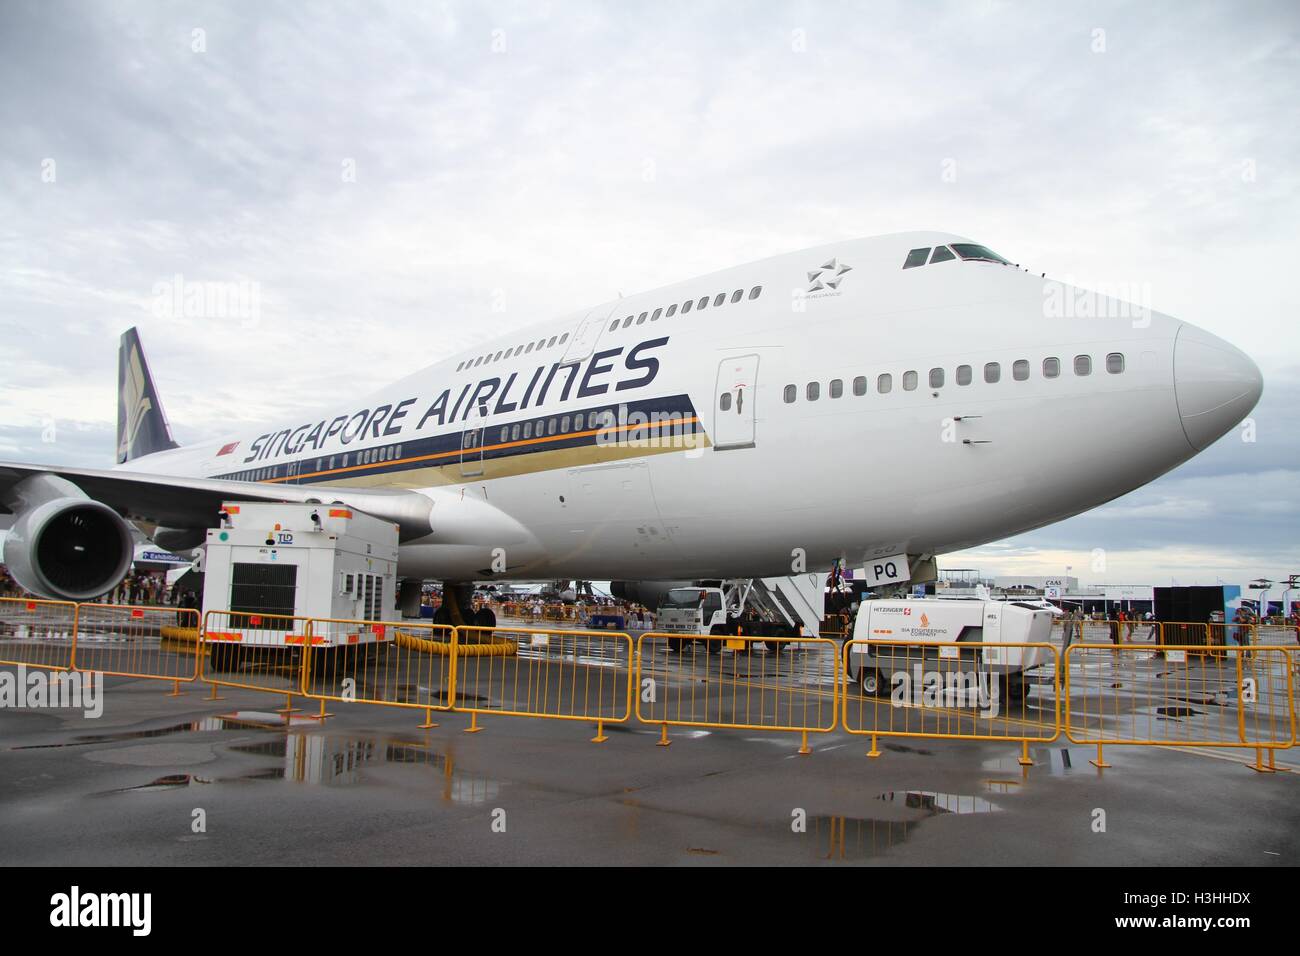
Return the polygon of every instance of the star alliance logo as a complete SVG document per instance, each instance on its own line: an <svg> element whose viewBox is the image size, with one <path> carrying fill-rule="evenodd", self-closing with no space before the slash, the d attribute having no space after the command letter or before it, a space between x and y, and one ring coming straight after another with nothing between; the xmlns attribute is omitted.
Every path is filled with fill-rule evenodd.
<svg viewBox="0 0 1300 956"><path fill-rule="evenodd" d="M807 273L809 284L807 292L811 293L838 289L844 275L852 269L848 266L839 263L837 258L832 258L818 269Z"/></svg>

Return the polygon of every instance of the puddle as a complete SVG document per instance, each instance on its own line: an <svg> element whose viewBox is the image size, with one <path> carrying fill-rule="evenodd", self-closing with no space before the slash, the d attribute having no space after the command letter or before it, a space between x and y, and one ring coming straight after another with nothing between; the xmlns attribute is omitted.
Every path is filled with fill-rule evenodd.
<svg viewBox="0 0 1300 956"><path fill-rule="evenodd" d="M881 855L905 842L920 824L916 821L883 820L868 818L850 818L839 816L814 816L808 820L808 835L814 838L817 859L859 860Z"/></svg>
<svg viewBox="0 0 1300 956"><path fill-rule="evenodd" d="M286 727L305 726L317 726L318 722L311 718L293 717L286 726L284 716L271 712L245 711L227 715L220 715L160 728L78 736L69 741L55 743L26 745L10 748L11 750L52 749L149 739L177 734L229 730L256 730L283 731Z"/></svg>
<svg viewBox="0 0 1300 956"><path fill-rule="evenodd" d="M899 744L887 744L883 745L886 750L899 753L910 753L920 755L930 756L935 753L930 750L912 747Z"/></svg>
<svg viewBox="0 0 1300 956"><path fill-rule="evenodd" d="M1198 711L1191 707L1173 706L1163 706L1154 708L1154 712L1159 715L1172 718L1180 718L1198 716L1204 715L1204 711Z"/></svg>
<svg viewBox="0 0 1300 956"><path fill-rule="evenodd" d="M1032 767L1025 768L1020 766L1016 756L1010 756L987 759L981 763L981 768L985 770L1003 772L1008 774L1023 775L1025 771L1046 768L1051 776L1068 776L1074 768L1074 757L1070 748L1058 747L1037 747L1030 750L1030 756L1034 763ZM1086 765L1086 758L1082 758L1082 765Z"/></svg>
<svg viewBox="0 0 1300 956"><path fill-rule="evenodd" d="M145 792L183 788L198 784L212 784L212 779L200 777L189 774L175 774L159 777L150 783L108 791L106 793L116 793Z"/></svg>
<svg viewBox="0 0 1300 956"><path fill-rule="evenodd" d="M960 815L1001 812L1001 807L979 797L968 795L921 791L888 791L879 795L877 799L888 802L900 803L908 808L921 810L931 815L950 813Z"/></svg>

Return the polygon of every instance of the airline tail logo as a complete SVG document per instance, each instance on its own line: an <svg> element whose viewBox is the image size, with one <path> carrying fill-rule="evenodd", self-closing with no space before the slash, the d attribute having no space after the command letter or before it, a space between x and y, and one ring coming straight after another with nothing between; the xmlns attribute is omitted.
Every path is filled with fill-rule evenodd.
<svg viewBox="0 0 1300 956"><path fill-rule="evenodd" d="M146 379L140 357L138 344L132 343L126 365L120 393L122 429L119 438L118 457L119 461L126 461L131 448L134 444L141 425L154 405L146 394Z"/></svg>

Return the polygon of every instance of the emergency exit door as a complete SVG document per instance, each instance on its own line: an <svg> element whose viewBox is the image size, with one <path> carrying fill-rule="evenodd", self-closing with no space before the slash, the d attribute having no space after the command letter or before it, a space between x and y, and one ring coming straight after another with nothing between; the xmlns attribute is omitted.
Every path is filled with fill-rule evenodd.
<svg viewBox="0 0 1300 956"><path fill-rule="evenodd" d="M474 477L483 475L483 447L485 443L488 412L486 406L479 406L472 411L467 422L467 429L462 433L461 456L461 477Z"/></svg>
<svg viewBox="0 0 1300 956"><path fill-rule="evenodd" d="M713 446L718 450L747 448L755 446L755 426L756 384L759 361L759 355L746 355L724 359L719 365L714 404Z"/></svg>

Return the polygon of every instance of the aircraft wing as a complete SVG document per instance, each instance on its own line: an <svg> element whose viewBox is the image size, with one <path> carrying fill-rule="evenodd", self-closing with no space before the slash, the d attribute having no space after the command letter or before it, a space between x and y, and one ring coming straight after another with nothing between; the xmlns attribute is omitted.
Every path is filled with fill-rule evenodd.
<svg viewBox="0 0 1300 956"><path fill-rule="evenodd" d="M215 528L222 501L271 501L341 503L398 524L403 542L423 537L431 533L431 499L416 491L401 489L363 488L358 489L315 485L274 484L164 475L142 472L0 462L0 503L8 499L10 487L27 477L40 474L56 475L76 485L90 497L107 505L129 519L174 528Z"/></svg>

